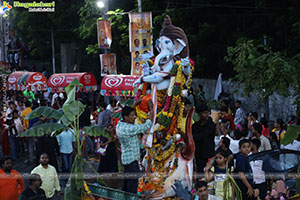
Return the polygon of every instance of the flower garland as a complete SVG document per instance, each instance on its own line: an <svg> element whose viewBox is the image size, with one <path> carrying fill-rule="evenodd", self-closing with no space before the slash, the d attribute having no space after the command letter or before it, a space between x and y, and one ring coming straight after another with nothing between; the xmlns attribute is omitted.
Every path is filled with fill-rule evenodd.
<svg viewBox="0 0 300 200"><path fill-rule="evenodd" d="M169 157L172 156L176 152L175 156L175 160L170 160L168 165L169 166L165 167L165 163L167 160L167 159L164 161L159 161L153 160L152 162L152 166L156 166L156 168L154 167L152 167L151 171L154 172L159 172L157 173L159 174L155 173L155 177L156 181L151 181L151 177L145 181L144 179L140 180L139 185L140 186L138 190L138 191L142 191L141 187L142 188L148 187L145 185L151 185L151 186L156 188L156 189L160 188L159 191L162 191L163 190L165 181L167 178L168 177L172 175L178 166L178 161L180 149L177 145L175 148L176 148L173 152L173 154L169 155Z"/></svg>
<svg viewBox="0 0 300 200"><path fill-rule="evenodd" d="M186 83L186 85L188 89L189 90L190 90L192 81L192 76L194 69L195 64L193 60L192 59L188 59L190 60L190 64L189 64L191 71L191 72Z"/></svg>
<svg viewBox="0 0 300 200"><path fill-rule="evenodd" d="M176 61L172 68L170 73L171 75L170 82L167 93L166 101L162 113L159 113L158 122L166 127L170 126L172 121L171 119L176 108L176 107L180 101L180 97L183 86L185 83L185 78L182 72L182 68L181 61Z"/></svg>
<svg viewBox="0 0 300 200"><path fill-rule="evenodd" d="M143 123L141 119L147 119L148 118L148 114L144 112L137 107L136 106L136 110L137 118L136 118L138 122L138 124L142 124Z"/></svg>
<svg viewBox="0 0 300 200"><path fill-rule="evenodd" d="M174 152L176 145L176 144L174 141L171 145L171 147L165 152L163 152L162 156L160 152L158 153L154 152L151 148L149 150L148 148L149 152L149 153L154 161L158 161L159 162L164 161L170 157ZM159 163L160 166L163 163Z"/></svg>
<svg viewBox="0 0 300 200"><path fill-rule="evenodd" d="M160 102L160 107L162 105L166 97L165 97L167 93L167 89L163 90L158 90L157 93L157 102ZM159 107L159 104L158 105Z"/></svg>
<svg viewBox="0 0 300 200"><path fill-rule="evenodd" d="M177 120L175 119L178 117L174 116L172 119L172 123L168 132L168 136L167 134L166 139L168 142L170 140L171 136L173 136L176 124Z"/></svg>
<svg viewBox="0 0 300 200"><path fill-rule="evenodd" d="M184 107L184 102L180 102L179 113L178 119L178 123L179 125L182 124L183 115ZM182 129L181 131L183 131Z"/></svg>

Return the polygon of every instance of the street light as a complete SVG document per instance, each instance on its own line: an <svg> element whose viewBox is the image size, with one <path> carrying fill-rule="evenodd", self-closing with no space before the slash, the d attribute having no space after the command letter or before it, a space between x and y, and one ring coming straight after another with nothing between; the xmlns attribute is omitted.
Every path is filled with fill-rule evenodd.
<svg viewBox="0 0 300 200"><path fill-rule="evenodd" d="M104 8L104 6L105 6L103 1L99 1L98 0L97 5L99 8Z"/></svg>

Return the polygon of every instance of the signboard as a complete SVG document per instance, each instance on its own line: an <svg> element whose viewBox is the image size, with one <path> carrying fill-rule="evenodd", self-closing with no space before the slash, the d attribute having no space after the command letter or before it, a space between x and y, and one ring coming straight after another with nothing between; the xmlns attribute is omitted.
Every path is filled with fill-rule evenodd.
<svg viewBox="0 0 300 200"><path fill-rule="evenodd" d="M51 75L48 81L48 92L60 92L64 91L64 88L68 86L75 78L83 85L83 91L94 91L97 89L97 85L95 77L92 74L88 73L57 73L59 74L55 74Z"/></svg>
<svg viewBox="0 0 300 200"><path fill-rule="evenodd" d="M101 95L106 96L134 96L135 94L133 84L139 77L140 76L122 75L108 75L103 78L101 84Z"/></svg>
<svg viewBox="0 0 300 200"><path fill-rule="evenodd" d="M146 12L148 13L129 13L129 33L131 58L131 75L140 75L142 74L142 70L141 66L147 60L143 60L141 55L147 53L147 51L153 52L152 41L152 36L151 32L152 24L152 16L151 12Z"/></svg>

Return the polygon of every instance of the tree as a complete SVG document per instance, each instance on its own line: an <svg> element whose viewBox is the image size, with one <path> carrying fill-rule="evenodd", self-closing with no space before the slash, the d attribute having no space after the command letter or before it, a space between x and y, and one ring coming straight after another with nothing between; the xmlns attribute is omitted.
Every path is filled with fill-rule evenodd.
<svg viewBox="0 0 300 200"><path fill-rule="evenodd" d="M262 44L249 39L241 38L237 42L235 47L228 47L227 52L229 53L225 57L225 61L232 63L237 74L235 75L234 80L237 80L242 86L244 95L250 96L253 92L257 92L261 96L266 103L270 96L275 92L279 93L278 94L286 97L290 95L290 89L297 84L298 77L297 76L298 72L297 67L295 60L290 58L286 56L280 52L273 52L271 48Z"/></svg>

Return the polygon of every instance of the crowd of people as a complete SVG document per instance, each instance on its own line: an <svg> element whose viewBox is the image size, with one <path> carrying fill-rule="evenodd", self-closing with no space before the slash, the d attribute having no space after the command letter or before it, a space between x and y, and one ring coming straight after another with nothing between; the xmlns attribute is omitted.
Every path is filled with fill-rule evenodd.
<svg viewBox="0 0 300 200"><path fill-rule="evenodd" d="M2 177L1 176L0 192L7 195L0 197L8 200L17 199L25 200L30 199L60 199L60 186L57 172L70 173L73 155L75 155L75 139L72 133L66 130L56 137L51 137L50 133L40 137L26 137L22 136L23 132L35 126L45 123L51 119L47 119L43 116L38 117L29 120L24 118L33 110L41 106L50 106L56 109L61 108L65 98L63 94L59 95L53 95L53 102L46 93L34 93L30 91L23 92L12 92L7 95L8 99L2 99L3 106L6 110L1 117L1 141L3 157L1 161ZM17 171L12 169L13 164L22 161L24 165L32 165L36 166L32 171L29 177L29 186L24 190L24 181L22 177ZM14 176L17 181L12 181ZM24 155L28 159L23 160ZM61 166L57 164L61 162Z"/></svg>
<svg viewBox="0 0 300 200"><path fill-rule="evenodd" d="M233 176L241 192L243 200L252 199L285 199L288 195L288 191L284 184L283 178L266 176L263 160L258 160L250 161L249 156L262 152L277 149L286 149L300 151L300 137L286 146L280 143L284 138L287 127L282 119L276 119L272 129L268 129L270 124L266 118L259 119L257 112L251 112L247 114L242 110L242 102L238 100L235 103L235 110L234 115L229 114L230 108L226 106L227 102L222 103L223 107L220 110L219 119L211 119L210 112L207 106L202 103L197 109L200 119L199 121L194 123L192 127L196 150L195 156L197 171L199 174L204 173L204 180L208 182L210 192L223 200L225 188L224 182L229 174ZM230 185L231 189L230 192L235 198L237 194L236 188ZM276 190L278 183L282 186L279 192ZM290 123L296 123L296 119L294 121Z"/></svg>
<svg viewBox="0 0 300 200"><path fill-rule="evenodd" d="M227 101L223 102L217 120L211 117L210 109L206 105L206 101L202 86L193 95L189 95L184 99L186 116L190 107L195 106L198 120L192 123L192 131L196 149L194 157L196 175L197 180L194 185L194 193L185 191L178 194L178 198L189 199L224 199L224 182L228 175L233 175L242 195L242 200L253 199L270 199L288 195L286 188L279 192L275 188L276 183L280 185L282 180L268 180L263 169L263 161L259 160L249 162L248 155L279 148L300 151L300 138L285 146L279 143L285 136L286 127L283 119L278 119L274 122L273 129L269 128L270 124L265 117L260 119L258 113L254 112L246 114L243 110L241 101L235 101L235 108L230 108ZM31 93L27 92L10 93L5 103L7 108L1 119L2 157L0 175L14 177L14 181L0 178L0 191L9 191L4 199L54 199L60 197L60 181L57 174L61 172L70 174L73 158L76 154L76 148L74 135L70 129L64 131L56 137L52 137L48 134L40 137L22 137L21 133L33 127L53 119L47 119L43 116L28 120L24 119L31 111L40 106L50 106L55 109L61 109L66 98L65 94ZM144 154L140 150L139 134L144 132L150 128L154 116L149 116L149 120L139 125L135 124L136 116L135 107L123 106L117 102L118 108L113 108L111 104L107 105L103 100L96 103L97 107L92 113L87 98L78 97L80 101L87 106L80 118L79 129L91 125L91 119L110 134L110 139L103 136L97 137L85 137L85 146L83 155L87 158L99 162L98 173L116 173L122 171L126 173L141 173L139 162ZM28 187L24 190L25 186L22 177L17 171L12 169L13 163L20 160L20 156L26 154L28 159L23 164L35 164L36 167L32 170ZM125 179L123 186L125 192L137 193L138 179ZM122 119L118 121L112 121L112 112L122 107ZM237 194L237 190L232 184L229 191L234 199ZM152 107L146 101L146 106Z"/></svg>

